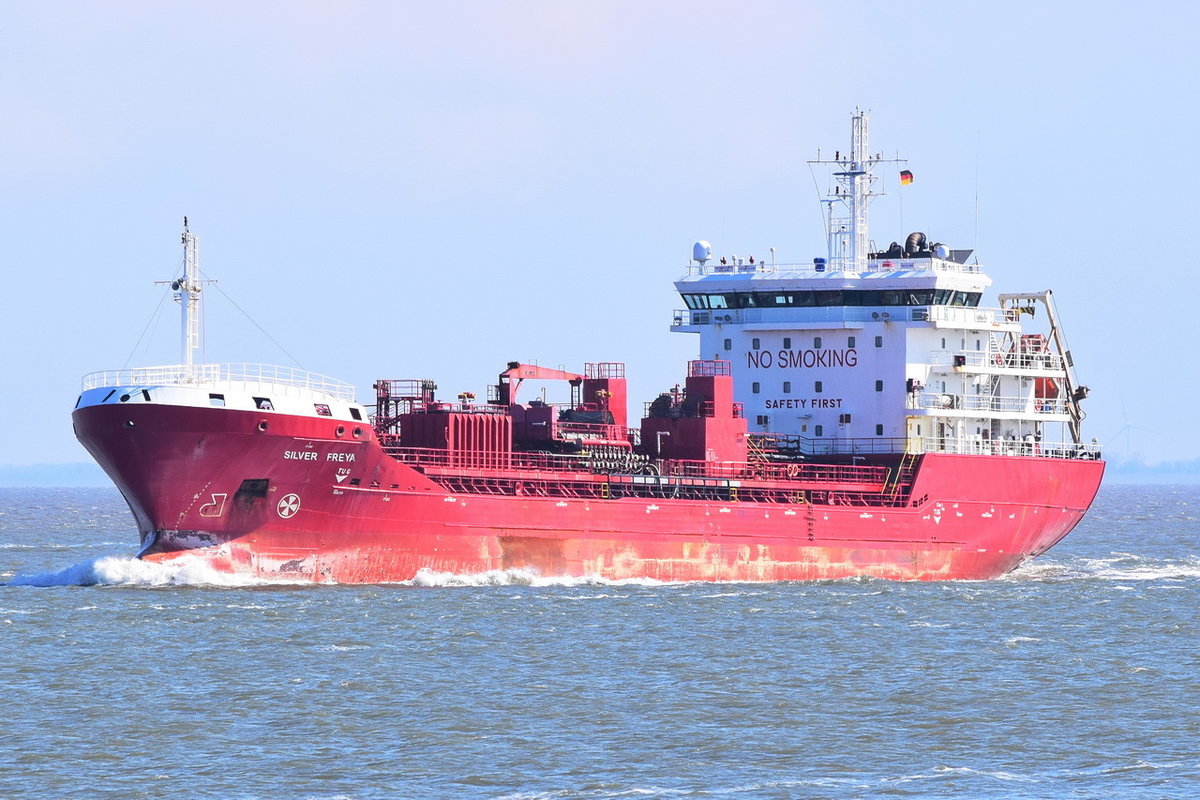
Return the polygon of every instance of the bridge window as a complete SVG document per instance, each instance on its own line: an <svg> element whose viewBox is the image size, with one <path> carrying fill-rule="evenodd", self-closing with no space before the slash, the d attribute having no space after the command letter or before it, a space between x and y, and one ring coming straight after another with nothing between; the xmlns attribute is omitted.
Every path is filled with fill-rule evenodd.
<svg viewBox="0 0 1200 800"><path fill-rule="evenodd" d="M783 349L791 349L791 337L783 337Z"/></svg>
<svg viewBox="0 0 1200 800"><path fill-rule="evenodd" d="M849 336L847 342L847 346L852 349L856 347L856 340L855 336Z"/></svg>
<svg viewBox="0 0 1200 800"><path fill-rule="evenodd" d="M752 339L752 349L756 350L760 350L760 339L756 337Z"/></svg>
<svg viewBox="0 0 1200 800"><path fill-rule="evenodd" d="M756 394L760 393L760 389L761 387L759 382L752 382L752 393Z"/></svg>
<svg viewBox="0 0 1200 800"><path fill-rule="evenodd" d="M818 337L814 337L814 348L819 349L822 347L822 341L821 337L817 336Z"/></svg>
<svg viewBox="0 0 1200 800"><path fill-rule="evenodd" d="M882 436L884 431L884 426L881 424L876 424L875 429L875 436Z"/></svg>
<svg viewBox="0 0 1200 800"><path fill-rule="evenodd" d="M732 348L732 340L729 338L724 338L724 349L729 352Z"/></svg>
<svg viewBox="0 0 1200 800"><path fill-rule="evenodd" d="M883 380L875 380L875 392L883 392Z"/></svg>
<svg viewBox="0 0 1200 800"><path fill-rule="evenodd" d="M823 385L822 381L817 380L814 384L814 391L817 393L822 393L823 389Z"/></svg>
<svg viewBox="0 0 1200 800"><path fill-rule="evenodd" d="M875 348L883 348L883 336L875 336Z"/></svg>
<svg viewBox="0 0 1200 800"><path fill-rule="evenodd" d="M784 381L783 384L783 392L790 394L792 390L790 381Z"/></svg>
<svg viewBox="0 0 1200 800"><path fill-rule="evenodd" d="M210 406L223 407L225 406L225 398L223 394L215 393L209 393Z"/></svg>
<svg viewBox="0 0 1200 800"><path fill-rule="evenodd" d="M814 425L814 433L817 438L823 436L823 425Z"/></svg>
<svg viewBox="0 0 1200 800"><path fill-rule="evenodd" d="M270 398L262 397L253 397L253 400L257 409L262 410L273 410L273 405Z"/></svg>
<svg viewBox="0 0 1200 800"><path fill-rule="evenodd" d="M681 296L690 310L712 309L812 307L817 306L844 306L853 307L952 305L959 306L978 306L982 293L957 291L948 289L890 290L845 289L837 290L782 292L734 292L718 294L685 294Z"/></svg>

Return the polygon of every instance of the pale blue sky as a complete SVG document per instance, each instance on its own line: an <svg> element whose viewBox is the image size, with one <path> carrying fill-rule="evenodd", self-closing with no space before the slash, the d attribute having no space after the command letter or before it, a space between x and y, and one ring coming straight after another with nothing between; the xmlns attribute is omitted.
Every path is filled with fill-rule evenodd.
<svg viewBox="0 0 1200 800"><path fill-rule="evenodd" d="M821 219L806 159L845 146L855 106L872 111L872 149L906 157L917 181L904 194L902 230L894 192L872 208L872 237L881 244L918 229L956 248L975 245L998 291L1055 290L1081 380L1092 388L1085 430L1125 456L1124 423L1136 425L1128 444L1150 462L1200 456L1194 328L1200 304L1194 151L1200 118L1190 84L1200 78L1200 11L1191 3L1117 3L503 2L17 2L0 18L0 260L4 274L0 324L9 389L1 395L0 465L87 461L68 419L83 372L124 366L164 293L152 281L175 276L182 215L200 238L203 270L306 368L355 383L368 403L374 378L433 377L446 395L483 390L509 359L575 368L595 359L627 361L634 409L680 379L696 337L669 333L674 290L695 239L708 239L718 253L778 253L782 261L824 255ZM209 291L207 360L292 363L216 291ZM178 361L178 312L169 300L129 365Z"/></svg>

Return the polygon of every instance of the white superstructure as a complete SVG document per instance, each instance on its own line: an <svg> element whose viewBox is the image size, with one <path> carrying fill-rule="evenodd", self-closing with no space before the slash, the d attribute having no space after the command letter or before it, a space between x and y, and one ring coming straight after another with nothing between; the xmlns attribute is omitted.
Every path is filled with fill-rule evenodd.
<svg viewBox="0 0 1200 800"><path fill-rule="evenodd" d="M672 329L700 335L699 356L731 361L736 400L743 404L751 432L777 434L809 453L941 452L1075 456L1093 446L1080 443L1080 401L1088 391L1077 383L1050 292L1001 294L999 308L982 308L979 301L992 282L970 258L972 250L952 250L917 233L878 251L869 244L866 209L879 157L867 155L867 115L859 111L852 119L852 151L831 161L838 187L830 198L829 255L805 265L756 262L752 257L710 259L707 246L696 249L687 274L675 284L688 308L676 311ZM846 214L835 216L834 204L842 204ZM1035 320L1042 324L1036 331L1023 325Z"/></svg>

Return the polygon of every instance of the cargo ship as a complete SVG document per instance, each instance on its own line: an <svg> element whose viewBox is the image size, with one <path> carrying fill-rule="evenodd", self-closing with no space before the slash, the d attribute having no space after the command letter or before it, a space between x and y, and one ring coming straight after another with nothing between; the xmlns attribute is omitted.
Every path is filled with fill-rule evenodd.
<svg viewBox="0 0 1200 800"><path fill-rule="evenodd" d="M1078 382L1051 291L1001 293L995 308L980 305L990 281L969 250L952 249L917 232L878 249L868 237L867 215L882 165L904 163L869 153L867 113L854 113L849 150L815 162L830 172L825 254L800 264L733 254L715 258L708 243L698 241L676 286L685 307L673 312L671 330L698 335L698 355L644 404L637 425L630 425L625 366L615 361L586 362L578 372L516 362L504 364L486 396L439 397L431 379L379 379L370 404L359 403L354 386L301 370L263 365L198 363L201 281L197 238L183 224L184 274L170 283L181 308L182 364L89 373L73 413L75 434L123 493L140 532L139 558L162 562L200 558L214 569L269 579L338 583L404 582L424 571L458 574L520 569L543 576L692 581L826 580L860 576L899 580L994 579L1052 547L1078 524L1098 491L1104 467L1096 441L1084 442L1081 426L1087 388ZM528 380L560 389L561 402L519 397Z"/></svg>

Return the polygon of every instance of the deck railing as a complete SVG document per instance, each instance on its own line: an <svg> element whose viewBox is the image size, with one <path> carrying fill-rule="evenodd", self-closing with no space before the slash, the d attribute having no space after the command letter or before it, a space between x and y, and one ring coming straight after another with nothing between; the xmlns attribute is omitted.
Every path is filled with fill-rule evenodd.
<svg viewBox="0 0 1200 800"><path fill-rule="evenodd" d="M999 368L1028 370L1033 372L1046 371L1061 373L1065 367L1061 356L1051 353L1034 353L1003 351L995 349L987 350L934 350L930 357L930 363L935 366L949 366L990 369L994 367ZM956 359L962 359L960 364Z"/></svg>
<svg viewBox="0 0 1200 800"><path fill-rule="evenodd" d="M923 392L916 396L915 408L934 410L952 410L986 412L1009 412L1042 415L1062 415L1067 413L1066 397L1050 398L1034 398L1027 396L998 396L986 394L958 394L934 392Z"/></svg>
<svg viewBox="0 0 1200 800"><path fill-rule="evenodd" d="M663 476L727 481L761 480L792 481L813 483L883 485L889 468L881 466L824 464L747 462L712 462L692 460L672 459L659 462L652 472L645 473L646 462L638 462L644 474L656 475L660 471ZM552 473L634 474L634 470L627 471L618 466L614 467L603 461L595 463L588 455L565 455L528 452L481 452L403 447L390 444L385 441L385 452L398 461L415 467L436 467L472 471L524 471Z"/></svg>
<svg viewBox="0 0 1200 800"><path fill-rule="evenodd" d="M181 385L186 386L234 382L300 389L354 403L356 395L355 387L327 376L295 368L273 365L241 363L237 364L166 365L117 370L98 371L85 375L82 380L83 390L108 387Z"/></svg>
<svg viewBox="0 0 1200 800"><path fill-rule="evenodd" d="M1038 440L1031 435L1020 439L984 439L980 437L970 437L962 439L931 437L914 438L910 443L914 452L1009 456L1027 456L1047 458L1094 460L1101 458L1102 447L1097 443L1050 442Z"/></svg>
<svg viewBox="0 0 1200 800"><path fill-rule="evenodd" d="M906 440L902 437L808 437L795 434L769 433L753 433L748 437L760 448L767 451L776 451L786 454L815 455L866 455L899 454L905 451Z"/></svg>
<svg viewBox="0 0 1200 800"><path fill-rule="evenodd" d="M917 322L940 321L971 325L1016 324L1016 314L1011 310L965 306L924 305L920 306L801 306L706 309L673 309L671 327L695 326L721 323L742 324L794 322L818 323L910 321Z"/></svg>

